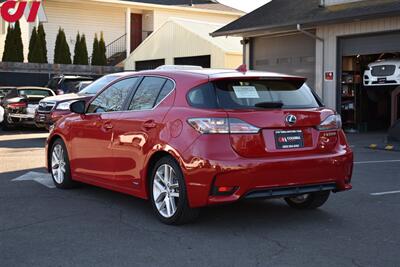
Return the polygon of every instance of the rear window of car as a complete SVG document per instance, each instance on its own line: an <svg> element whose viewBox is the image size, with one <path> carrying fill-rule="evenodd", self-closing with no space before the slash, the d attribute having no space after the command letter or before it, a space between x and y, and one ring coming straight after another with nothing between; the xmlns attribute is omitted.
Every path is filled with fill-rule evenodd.
<svg viewBox="0 0 400 267"><path fill-rule="evenodd" d="M60 78L54 78L50 79L50 80L47 85L47 87L54 90L57 89L57 86L60 81Z"/></svg>
<svg viewBox="0 0 400 267"><path fill-rule="evenodd" d="M30 89L22 89L17 91L20 96L43 96L48 97L46 96L51 96L53 95L50 91L46 90Z"/></svg>
<svg viewBox="0 0 400 267"><path fill-rule="evenodd" d="M238 80L223 80L203 85L190 91L188 95L189 104L194 107L203 108L214 108L214 107L226 109L249 109L272 108L283 108L290 109L294 108L298 109L305 108L316 108L321 106L310 88L301 80L262 80L258 79L252 80Z"/></svg>
<svg viewBox="0 0 400 267"><path fill-rule="evenodd" d="M79 85L82 80L65 80L65 81L61 83L61 89L66 93L75 93L79 91Z"/></svg>

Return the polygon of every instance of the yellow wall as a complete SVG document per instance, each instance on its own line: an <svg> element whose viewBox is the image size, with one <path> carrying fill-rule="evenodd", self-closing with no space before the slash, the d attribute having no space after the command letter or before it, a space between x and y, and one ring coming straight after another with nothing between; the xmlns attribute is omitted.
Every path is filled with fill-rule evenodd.
<svg viewBox="0 0 400 267"><path fill-rule="evenodd" d="M243 58L242 54L226 54L225 57L225 67L231 69L235 69L239 67L239 66L243 64Z"/></svg>
<svg viewBox="0 0 400 267"><path fill-rule="evenodd" d="M168 21L157 31L155 32L138 47L128 58L125 62L125 70L135 70L135 62L139 61L161 59L165 59L165 64L174 64L174 57L186 57L207 55L211 55L211 67L216 68L237 67L242 60L242 55L239 51L237 54L229 53L205 39L181 26L180 24L173 21Z"/></svg>

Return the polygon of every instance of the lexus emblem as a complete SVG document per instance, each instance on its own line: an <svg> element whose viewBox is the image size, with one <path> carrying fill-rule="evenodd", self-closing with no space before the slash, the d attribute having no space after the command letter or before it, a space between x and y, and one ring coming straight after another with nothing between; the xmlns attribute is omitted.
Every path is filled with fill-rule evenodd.
<svg viewBox="0 0 400 267"><path fill-rule="evenodd" d="M387 69L383 66L382 69L383 70Z"/></svg>
<svg viewBox="0 0 400 267"><path fill-rule="evenodd" d="M46 108L47 106L47 104L45 103L40 103L40 105L41 107Z"/></svg>
<svg viewBox="0 0 400 267"><path fill-rule="evenodd" d="M297 117L293 115L292 116L291 114L287 116L286 119L286 123L289 125L294 125L297 121Z"/></svg>

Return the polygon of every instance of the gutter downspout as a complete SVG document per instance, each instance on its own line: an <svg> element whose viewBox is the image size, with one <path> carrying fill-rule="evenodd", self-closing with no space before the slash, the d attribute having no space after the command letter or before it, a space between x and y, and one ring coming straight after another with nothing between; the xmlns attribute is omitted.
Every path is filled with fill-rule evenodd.
<svg viewBox="0 0 400 267"><path fill-rule="evenodd" d="M249 62L249 57L248 59L247 53L250 51L247 51L247 44L249 43L249 39L244 37L243 38L240 42L243 47L243 64L245 64L249 66L246 67L250 68L250 67L247 63Z"/></svg>
<svg viewBox="0 0 400 267"><path fill-rule="evenodd" d="M324 78L325 60L325 40L322 38L303 29L302 28L300 24L297 24L297 31L298 31L304 34L309 37L319 41L322 43L322 89L322 98L324 102L325 100L325 95L324 84L325 76Z"/></svg>

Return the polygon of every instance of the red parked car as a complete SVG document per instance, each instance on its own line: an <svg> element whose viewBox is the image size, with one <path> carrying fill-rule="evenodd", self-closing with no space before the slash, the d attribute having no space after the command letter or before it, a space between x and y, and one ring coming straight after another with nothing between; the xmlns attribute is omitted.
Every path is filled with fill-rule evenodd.
<svg viewBox="0 0 400 267"><path fill-rule="evenodd" d="M59 188L70 188L78 181L106 188L150 200L156 213L162 222L169 224L180 224L192 220L197 216L199 208L209 205L234 202L242 199L265 198L284 198L291 207L302 209L318 208L325 203L331 192L337 192L351 189L353 155L341 126L341 118L333 111L324 107L319 99L306 84L304 78L271 73L224 70L171 70L165 69L124 75L104 89L87 104L83 100L71 103L71 110L75 113L59 120L52 129L46 145L48 171L52 174L55 185Z"/></svg>

